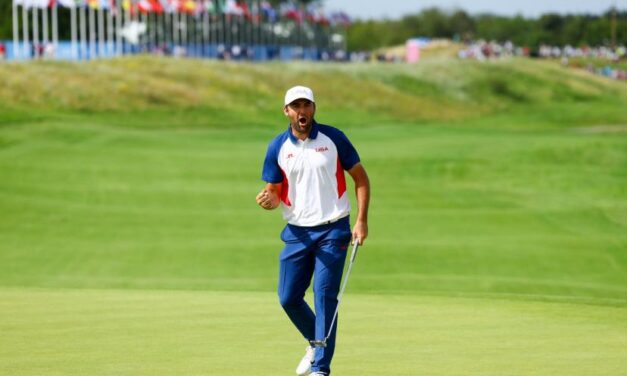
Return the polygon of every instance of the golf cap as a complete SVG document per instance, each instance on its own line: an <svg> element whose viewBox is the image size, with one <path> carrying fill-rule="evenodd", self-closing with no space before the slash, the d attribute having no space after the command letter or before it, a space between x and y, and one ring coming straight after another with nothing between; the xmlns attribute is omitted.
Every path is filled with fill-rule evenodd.
<svg viewBox="0 0 627 376"><path fill-rule="evenodd" d="M284 105L288 106L287 105L298 99L306 99L314 103L315 103L313 92L310 88L302 86L295 86L286 91Z"/></svg>

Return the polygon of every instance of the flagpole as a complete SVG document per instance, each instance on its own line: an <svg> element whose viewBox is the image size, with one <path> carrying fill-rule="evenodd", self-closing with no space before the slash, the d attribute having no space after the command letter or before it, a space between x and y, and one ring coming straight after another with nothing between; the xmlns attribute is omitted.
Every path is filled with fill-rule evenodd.
<svg viewBox="0 0 627 376"><path fill-rule="evenodd" d="M89 12L88 10L89 18L89 59L94 59L96 55L96 36L95 13L93 7L89 6Z"/></svg>
<svg viewBox="0 0 627 376"><path fill-rule="evenodd" d="M154 46L154 30L152 26L152 13L150 10L149 12L144 14L144 21L146 25L146 36L145 40L146 42L146 50L149 54L153 52Z"/></svg>
<svg viewBox="0 0 627 376"><path fill-rule="evenodd" d="M43 47L42 51L43 53L43 57L46 58L46 52L49 39L48 28L49 30L48 19L48 9L47 4L46 6L42 8L42 35L43 33L42 43Z"/></svg>
<svg viewBox="0 0 627 376"><path fill-rule="evenodd" d="M116 9L115 20L116 26L115 35L115 39L116 55L119 56L123 54L122 47L121 33L122 23L122 18L123 16L121 2L120 0L115 0L115 5Z"/></svg>
<svg viewBox="0 0 627 376"><path fill-rule="evenodd" d="M198 11L194 11L196 12L193 16L194 20L194 33L195 53L198 58L202 53L202 19L201 17L202 15L198 13Z"/></svg>
<svg viewBox="0 0 627 376"><path fill-rule="evenodd" d="M160 42L162 50L162 52L165 56L167 49L167 34L166 15L165 10L164 8L159 16L160 28L159 27L160 32Z"/></svg>
<svg viewBox="0 0 627 376"><path fill-rule="evenodd" d="M38 13L37 9L38 9L34 3L32 16L33 28L33 42L34 52L35 58L39 58L39 26Z"/></svg>
<svg viewBox="0 0 627 376"><path fill-rule="evenodd" d="M76 21L76 6L75 4L70 8L71 28L71 43L72 59L74 60L78 60L77 38Z"/></svg>
<svg viewBox="0 0 627 376"><path fill-rule="evenodd" d="M22 23L23 41L23 55L24 59L28 58L30 56L29 45L29 27L28 10L25 4L23 4L22 7L22 17L23 25Z"/></svg>
<svg viewBox="0 0 627 376"><path fill-rule="evenodd" d="M224 7L222 7L220 13L218 17L220 21L220 24L218 29L220 34L218 37L217 44L222 44L220 45L226 46L226 16L224 12Z"/></svg>
<svg viewBox="0 0 627 376"><path fill-rule="evenodd" d="M19 24L17 5L15 0L12 0L12 5L13 33L13 60L17 60L20 54L18 46L19 42L19 27L18 22Z"/></svg>
<svg viewBox="0 0 627 376"><path fill-rule="evenodd" d="M202 13L202 18L201 22L202 26L202 57L205 58L207 54L208 49L207 44L209 38L210 40L209 16L209 12L208 9L203 8Z"/></svg>
<svg viewBox="0 0 627 376"><path fill-rule="evenodd" d="M134 4L129 0L129 6L124 12L124 24L125 26L129 25L132 20L131 19L131 15L130 10ZM128 42L127 41L123 41L122 50L122 52L123 56L126 52L125 47L125 45L128 46Z"/></svg>
<svg viewBox="0 0 627 376"><path fill-rule="evenodd" d="M172 29L172 34L173 44L172 49L173 53L178 52L179 36L179 31L178 8L171 13Z"/></svg>
<svg viewBox="0 0 627 376"><path fill-rule="evenodd" d="M163 26L164 24L163 35L164 39L165 51L170 51L170 43L171 35L170 33L172 24L171 23L171 19L169 9L168 10L164 10L163 17Z"/></svg>
<svg viewBox="0 0 627 376"><path fill-rule="evenodd" d="M152 20L151 40L152 46L151 50L153 51L157 48L158 40L158 22L157 17L158 17L157 13L153 10L152 14L149 14L149 20L153 19Z"/></svg>
<svg viewBox="0 0 627 376"><path fill-rule="evenodd" d="M193 51L194 55L196 50L192 48L195 42L195 29L194 31L195 23L192 27L193 20L194 22L193 16L192 14L188 12L185 17L186 21L186 35L187 39L186 56L189 57Z"/></svg>
<svg viewBox="0 0 627 376"><path fill-rule="evenodd" d="M46 58L46 51L48 47L48 7L46 4L46 7L41 9L42 26L43 32L43 38L42 42L43 46L44 47L42 51L44 54L43 58Z"/></svg>
<svg viewBox="0 0 627 376"><path fill-rule="evenodd" d="M109 0L107 11L107 36L106 49L106 53L108 57L114 54L114 37L113 14L113 6Z"/></svg>
<svg viewBox="0 0 627 376"><path fill-rule="evenodd" d="M238 19L237 24L237 42L240 47L240 49L245 42L245 40L246 34L244 28L245 30L245 18L242 11L242 13L237 15Z"/></svg>
<svg viewBox="0 0 627 376"><path fill-rule="evenodd" d="M230 47L229 46L231 42L231 33L232 31L230 27L231 15L227 13L227 8L225 8L225 10L223 14L223 43L225 47L225 49L229 49Z"/></svg>
<svg viewBox="0 0 627 376"><path fill-rule="evenodd" d="M187 50L188 48L187 43L188 29L187 14L181 11L180 16L180 20L185 22L180 22L179 26L181 27L181 44L182 44L185 55L187 55Z"/></svg>
<svg viewBox="0 0 627 376"><path fill-rule="evenodd" d="M52 12L52 34L54 58L56 59L58 55L58 3L56 0L53 5Z"/></svg>
<svg viewBox="0 0 627 376"><path fill-rule="evenodd" d="M80 29L80 58L81 60L85 59L86 55L87 47L87 41L86 18L86 13L85 2L80 8L78 8L79 13Z"/></svg>
<svg viewBox="0 0 627 376"><path fill-rule="evenodd" d="M164 52L160 49L163 44L163 36L164 38L163 31L164 29L163 24L163 13L156 13L155 17L156 39L156 48L159 49L160 53Z"/></svg>
<svg viewBox="0 0 627 376"><path fill-rule="evenodd" d="M98 56L103 58L104 54L105 35L104 22L104 12L102 4L98 4L97 15L97 24L98 46Z"/></svg>

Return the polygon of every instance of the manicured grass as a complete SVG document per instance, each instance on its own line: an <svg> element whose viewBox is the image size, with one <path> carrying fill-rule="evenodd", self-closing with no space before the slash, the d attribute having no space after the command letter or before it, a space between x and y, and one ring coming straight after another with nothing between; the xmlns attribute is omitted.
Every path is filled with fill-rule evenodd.
<svg viewBox="0 0 627 376"><path fill-rule="evenodd" d="M276 295L271 293L96 290L21 289L0 289L0 359L2 374L11 375L187 375L291 375L301 357L306 344L291 326L276 302ZM625 309L573 304L414 296L373 296L352 294L346 296L340 322L340 336L334 361L334 374L349 376L368 374L407 375L425 374L434 375L624 375L624 349L627 345Z"/></svg>
<svg viewBox="0 0 627 376"><path fill-rule="evenodd" d="M261 187L260 170L267 143L287 126L280 112L282 91L292 83L311 84L319 94L317 120L341 127L357 147L373 184L369 239L360 252L342 312L340 344L333 364L334 374L439 375L623 375L627 327L627 149L625 101L627 89L621 84L559 68L551 63L516 60L483 64L433 60L418 66L392 65L233 64L140 58L77 64L48 63L0 66L0 143L0 375L140 374L243 375L257 369L259 374L291 374L305 346L280 309L275 294L281 215L259 209L253 199Z"/></svg>
<svg viewBox="0 0 627 376"><path fill-rule="evenodd" d="M442 126L405 126L385 125L346 130L359 149L373 182L371 237L363 251L363 263L353 289L363 292L436 292L449 293L545 295L561 298L609 300L621 305L626 303L627 285L625 168L627 161L627 140L612 133L589 133L575 129L540 131L467 129ZM279 212L264 212L254 205L254 196L261 186L260 169L267 142L280 128L261 130L131 130L112 126L47 124L43 123L5 129L9 144L0 153L0 238L0 283L13 286L212 289L269 291L274 288L277 254L281 246L278 236L282 223Z"/></svg>

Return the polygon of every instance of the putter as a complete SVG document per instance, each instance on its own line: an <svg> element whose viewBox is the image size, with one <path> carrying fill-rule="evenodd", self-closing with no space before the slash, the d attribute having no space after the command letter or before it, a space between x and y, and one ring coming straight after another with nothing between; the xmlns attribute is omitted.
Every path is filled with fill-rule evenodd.
<svg viewBox="0 0 627 376"><path fill-rule="evenodd" d="M342 287L337 299L338 301L329 330L325 338L321 340L311 340L309 344L313 347L326 348L327 346L327 341L329 338L333 329L337 316L342 298L347 285L350 274L356 257L359 243L359 239L355 239L347 272L345 277L343 283Z"/></svg>

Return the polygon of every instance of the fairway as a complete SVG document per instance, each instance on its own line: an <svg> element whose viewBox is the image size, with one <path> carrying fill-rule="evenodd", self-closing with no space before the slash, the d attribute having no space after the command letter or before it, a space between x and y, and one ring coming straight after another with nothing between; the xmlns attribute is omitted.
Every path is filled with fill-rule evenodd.
<svg viewBox="0 0 627 376"><path fill-rule="evenodd" d="M246 375L291 375L306 346L280 308L276 294L281 214L263 211L255 203L264 153L271 138L286 128L279 106L284 84L303 76L303 84L322 86L318 121L340 126L355 144L372 182L370 235L355 264L340 315L340 334L333 364L333 375L627 375L627 137L621 101L627 97L627 88L575 73L564 73L545 63L513 62L470 66L427 64L413 71L404 66L350 65L223 65L233 76L210 85L217 64L200 62L191 74L177 69L179 61L139 58L79 65L45 63L20 66L14 75L0 65L0 77L11 77L7 87L18 92L47 74L57 77L93 68L95 81L114 91L119 83L107 76L126 69L132 82L145 82L146 87L118 91L119 97L107 97L87 109L96 93L71 81L48 102L49 91L36 85L31 96L12 95L0 88L0 153L0 375ZM170 98L173 77L189 86L190 105ZM492 81L507 69L518 72L505 89ZM373 93L358 109L359 96L342 85ZM438 75L442 67L461 79L459 84ZM150 98L150 88L167 90ZM145 62L155 62L146 73L142 68Z"/></svg>

